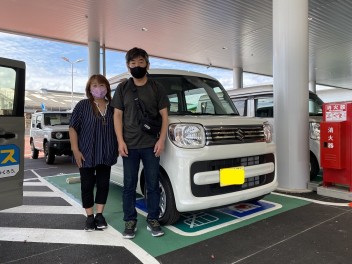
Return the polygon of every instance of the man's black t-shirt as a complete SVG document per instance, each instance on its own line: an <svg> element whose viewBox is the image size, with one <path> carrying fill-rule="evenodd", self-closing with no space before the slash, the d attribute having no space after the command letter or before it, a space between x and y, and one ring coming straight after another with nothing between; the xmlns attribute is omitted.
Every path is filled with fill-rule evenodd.
<svg viewBox="0 0 352 264"><path fill-rule="evenodd" d="M144 104L146 111L150 117L156 117L160 110L169 107L169 101L164 89L157 84L152 80L148 79L147 83L142 86L135 86L132 77L127 82L123 82L119 84L112 99L111 106L123 111L123 136L126 144L129 149L137 149L141 148L154 147L157 140L157 138L142 131L139 124L139 113L134 100L135 96L133 92L134 87L136 87L139 99Z"/></svg>

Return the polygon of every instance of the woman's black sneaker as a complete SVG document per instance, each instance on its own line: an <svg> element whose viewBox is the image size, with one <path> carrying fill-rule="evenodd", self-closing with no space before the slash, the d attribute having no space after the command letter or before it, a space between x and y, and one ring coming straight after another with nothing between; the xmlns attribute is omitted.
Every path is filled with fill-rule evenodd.
<svg viewBox="0 0 352 264"><path fill-rule="evenodd" d="M86 231L90 232L95 230L96 228L95 220L93 214L92 216L88 216L86 220L85 229Z"/></svg>
<svg viewBox="0 0 352 264"><path fill-rule="evenodd" d="M103 215L101 214L97 214L95 217L95 224L97 229L106 229L107 227L107 223Z"/></svg>

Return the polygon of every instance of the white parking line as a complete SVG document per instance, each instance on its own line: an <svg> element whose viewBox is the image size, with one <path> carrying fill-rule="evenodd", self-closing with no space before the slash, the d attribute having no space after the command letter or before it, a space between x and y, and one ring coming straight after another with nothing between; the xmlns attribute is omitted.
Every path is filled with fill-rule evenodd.
<svg viewBox="0 0 352 264"><path fill-rule="evenodd" d="M45 229L29 228L0 228L0 241L17 241L57 243L85 244L94 245L122 246L130 252L143 263L148 264L160 264L156 259L143 249L136 244L131 240L123 238L121 233L110 226L103 231L88 232L81 230ZM32 170L30 171L37 176L40 182L25 182L26 186L48 186L56 194L73 206L31 206L27 205L5 210L0 212L8 212L25 213L46 214L56 213L65 214L81 214L85 215L85 211L80 203L67 195L59 189L44 179L36 171ZM35 192L27 192L23 194L27 194L34 195ZM38 184L31 185L31 183L36 183Z"/></svg>
<svg viewBox="0 0 352 264"><path fill-rule="evenodd" d="M1 213L17 213L42 214L85 214L85 210L82 208L80 209L76 207L72 206L47 206L39 205L41 206L35 205L23 205L21 206L3 210L2 209Z"/></svg>
<svg viewBox="0 0 352 264"><path fill-rule="evenodd" d="M103 231L87 232L83 230L76 230L54 229L48 229L8 227L0 227L1 240L6 241L26 242L55 243L79 244L94 245L117 246L123 246L122 239L117 238L122 234L116 234L110 227Z"/></svg>
<svg viewBox="0 0 352 264"><path fill-rule="evenodd" d="M35 168L35 170L49 170L50 169L51 170L52 169L56 169L59 167L48 167L50 168L46 167L41 167L43 168ZM34 170L32 169L27 169L25 170L24 171L24 172L29 171L33 172Z"/></svg>
<svg viewBox="0 0 352 264"><path fill-rule="evenodd" d="M319 200L311 199L308 198L291 195L279 193L273 192L271 194L279 196L288 197L296 199L303 200L318 204L324 205L335 206L348 207L352 207L350 202L347 203L343 202L339 203L333 202L327 202Z"/></svg>
<svg viewBox="0 0 352 264"><path fill-rule="evenodd" d="M47 192L31 191L32 192L28 191L23 191L23 196L26 197L62 197L62 195L55 192Z"/></svg>
<svg viewBox="0 0 352 264"><path fill-rule="evenodd" d="M48 186L42 182L23 182L23 186Z"/></svg>

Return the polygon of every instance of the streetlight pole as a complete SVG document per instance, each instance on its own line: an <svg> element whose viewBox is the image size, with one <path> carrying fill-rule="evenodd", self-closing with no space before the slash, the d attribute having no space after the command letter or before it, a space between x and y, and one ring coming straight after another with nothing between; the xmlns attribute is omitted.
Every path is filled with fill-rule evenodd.
<svg viewBox="0 0 352 264"><path fill-rule="evenodd" d="M71 109L72 111L74 106L73 99L73 92L74 88L73 79L73 65L77 63L81 62L85 59L77 59L76 61L72 62L67 58L66 57L62 57L62 59L71 64L71 78L72 82L71 89Z"/></svg>

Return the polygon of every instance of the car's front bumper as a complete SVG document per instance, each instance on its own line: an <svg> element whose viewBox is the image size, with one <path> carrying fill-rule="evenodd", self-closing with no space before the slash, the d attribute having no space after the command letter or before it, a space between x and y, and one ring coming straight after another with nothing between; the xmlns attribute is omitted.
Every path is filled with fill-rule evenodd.
<svg viewBox="0 0 352 264"><path fill-rule="evenodd" d="M166 149L167 155L161 155L161 163L168 175L173 187L177 210L181 212L193 211L224 206L238 202L253 199L268 194L277 188L277 181L275 161L275 144L254 143L252 144L211 146L200 149L180 149L176 150ZM237 167L244 166L246 180L244 184L221 187L219 183L219 169L224 168ZM174 156L163 159L163 158L170 154ZM168 147L175 148L175 146L168 145Z"/></svg>
<svg viewBox="0 0 352 264"><path fill-rule="evenodd" d="M70 142L69 140L62 141L58 140L51 140L49 146L51 150L55 152L55 155L70 155L72 154Z"/></svg>

